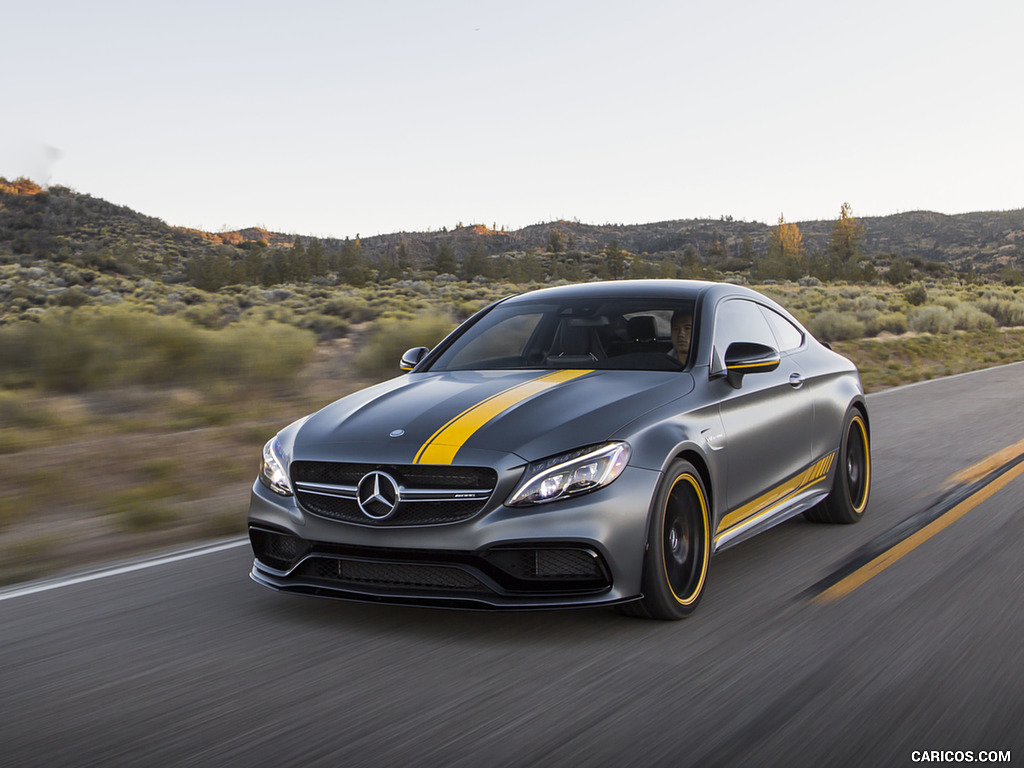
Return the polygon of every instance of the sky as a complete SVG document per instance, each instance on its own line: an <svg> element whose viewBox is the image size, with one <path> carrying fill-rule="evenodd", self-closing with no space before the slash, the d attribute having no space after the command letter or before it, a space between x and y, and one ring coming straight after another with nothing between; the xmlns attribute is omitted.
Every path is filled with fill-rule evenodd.
<svg viewBox="0 0 1024 768"><path fill-rule="evenodd" d="M1021 0L823 2L819 0L735 1L471 0L193 1L168 3L104 0L0 0L0 32L5 74L0 84L0 176L66 186L181 226L217 231L253 226L294 234L341 238L477 224L513 229L564 218L598 225L728 216L749 221L835 219L844 201L861 217L919 210L953 213L1024 208L1024 58L1019 49L1024 10Z"/></svg>

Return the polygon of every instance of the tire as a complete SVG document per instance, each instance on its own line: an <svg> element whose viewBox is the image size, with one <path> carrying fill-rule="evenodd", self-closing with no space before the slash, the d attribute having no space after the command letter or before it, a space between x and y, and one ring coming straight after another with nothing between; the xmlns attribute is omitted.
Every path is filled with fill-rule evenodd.
<svg viewBox="0 0 1024 768"><path fill-rule="evenodd" d="M642 599L622 606L622 612L632 616L664 620L679 620L691 614L699 603L706 583L710 559L710 511L703 482L693 465L683 460L676 460L670 465L659 486L653 506L644 567Z"/></svg>
<svg viewBox="0 0 1024 768"><path fill-rule="evenodd" d="M857 523L862 518L867 507L870 493L871 473L870 447L866 423L859 409L853 408L846 415L832 489L826 499L804 513L806 519L816 522L843 524Z"/></svg>

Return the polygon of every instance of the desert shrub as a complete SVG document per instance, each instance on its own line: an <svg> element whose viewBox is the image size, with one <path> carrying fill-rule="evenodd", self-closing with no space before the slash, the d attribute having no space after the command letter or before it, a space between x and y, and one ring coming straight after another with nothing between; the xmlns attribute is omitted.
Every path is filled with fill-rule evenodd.
<svg viewBox="0 0 1024 768"><path fill-rule="evenodd" d="M867 310L860 310L855 313L856 319L864 325L865 329L865 336L871 337L876 336L878 332L877 327L877 320L881 314L878 310L872 309Z"/></svg>
<svg viewBox="0 0 1024 768"><path fill-rule="evenodd" d="M212 302L201 304L195 304L186 308L182 314L184 318L201 327L213 329L222 328L237 316L237 310L228 315L225 309Z"/></svg>
<svg viewBox="0 0 1024 768"><path fill-rule="evenodd" d="M76 285L69 288L57 297L57 305L64 307L79 307L89 303L91 299L87 293Z"/></svg>
<svg viewBox="0 0 1024 768"><path fill-rule="evenodd" d="M232 325L219 332L204 332L204 367L219 375L222 379L279 385L287 382L294 377L296 372L311 359L315 346L315 337L308 331L278 323L265 323L245 322Z"/></svg>
<svg viewBox="0 0 1024 768"><path fill-rule="evenodd" d="M905 301L912 306L919 306L924 304L928 299L927 291L924 286L918 283L903 290L902 294Z"/></svg>
<svg viewBox="0 0 1024 768"><path fill-rule="evenodd" d="M854 309L859 312L868 312L872 310L883 311L888 310L888 303L874 296L861 296L855 301Z"/></svg>
<svg viewBox="0 0 1024 768"><path fill-rule="evenodd" d="M423 313L410 319L382 318L376 322L363 349L357 355L354 363L358 372L369 377L386 377L399 373L399 362L403 353L410 348L418 346L433 347L453 329L454 324L449 318L436 314Z"/></svg>
<svg viewBox="0 0 1024 768"><path fill-rule="evenodd" d="M361 323L374 319L380 313L372 307L364 298L352 296L340 295L330 299L319 308L319 312L324 315L328 315L346 320L352 323Z"/></svg>
<svg viewBox="0 0 1024 768"><path fill-rule="evenodd" d="M168 505L166 499L170 492L164 485L151 485L120 490L108 496L105 503L106 512L111 515L119 528L126 532L135 533L171 526L178 520L178 516Z"/></svg>
<svg viewBox="0 0 1024 768"><path fill-rule="evenodd" d="M876 316L873 320L869 330L874 332L874 335L884 332L896 334L901 334L906 332L908 327L907 316L901 312L884 312Z"/></svg>
<svg viewBox="0 0 1024 768"><path fill-rule="evenodd" d="M984 297L975 302L978 308L992 317L998 326L1019 326L1024 325L1024 302L1014 299L991 297Z"/></svg>
<svg viewBox="0 0 1024 768"><path fill-rule="evenodd" d="M319 339L324 340L343 337L347 334L350 327L350 322L342 318L329 315L311 314L302 319L301 327L306 328L316 333Z"/></svg>
<svg viewBox="0 0 1024 768"><path fill-rule="evenodd" d="M864 337L866 330L865 324L854 315L850 313L826 310L811 319L809 325L812 334L819 339L827 341L834 341L854 339Z"/></svg>
<svg viewBox="0 0 1024 768"><path fill-rule="evenodd" d="M995 319L990 315L982 311L972 304L960 304L953 310L954 322L954 327L959 330L980 330L991 329L995 327L996 323Z"/></svg>
<svg viewBox="0 0 1024 768"><path fill-rule="evenodd" d="M910 329L916 332L938 334L951 332L954 327L954 314L944 307L934 305L930 305L913 310L909 315L908 322Z"/></svg>
<svg viewBox="0 0 1024 768"><path fill-rule="evenodd" d="M316 339L308 331L271 322L238 323L218 331L198 328L180 317L156 315L123 307L88 307L74 312L50 311L37 322L23 322L0 327L0 384L11 386L40 386L48 390L71 392L123 385L184 383L193 385L226 380L279 384L294 375L294 370L310 360Z"/></svg>

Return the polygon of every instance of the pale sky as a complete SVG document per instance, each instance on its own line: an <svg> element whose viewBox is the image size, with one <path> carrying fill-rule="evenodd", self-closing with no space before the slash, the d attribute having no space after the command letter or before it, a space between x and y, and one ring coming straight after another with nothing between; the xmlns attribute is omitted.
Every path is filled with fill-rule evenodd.
<svg viewBox="0 0 1024 768"><path fill-rule="evenodd" d="M835 218L845 200L859 217L923 209L947 213L1024 208L1024 58L1020 45L1024 8L1022 0L829 2L822 0L707 2L519 0L515 2L378 0L315 2L181 0L171 3L107 0L0 0L0 36L4 74L0 87L0 175L64 185L182 226L217 230L257 225L287 233L341 237L492 223L512 229L562 218L597 224L731 216L766 222Z"/></svg>

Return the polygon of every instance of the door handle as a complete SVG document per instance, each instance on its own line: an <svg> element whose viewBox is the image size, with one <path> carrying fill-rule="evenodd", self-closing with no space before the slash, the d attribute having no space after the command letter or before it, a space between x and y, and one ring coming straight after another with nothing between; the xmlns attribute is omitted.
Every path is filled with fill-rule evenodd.
<svg viewBox="0 0 1024 768"><path fill-rule="evenodd" d="M802 387L804 383L805 379L801 374L797 373L792 373L789 378L789 383L794 389L798 389Z"/></svg>

